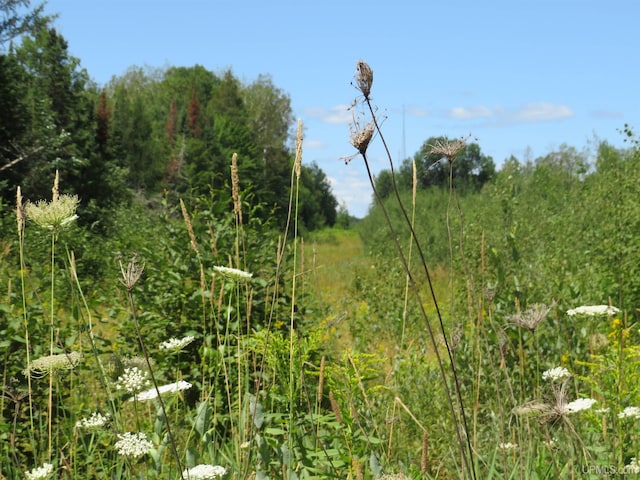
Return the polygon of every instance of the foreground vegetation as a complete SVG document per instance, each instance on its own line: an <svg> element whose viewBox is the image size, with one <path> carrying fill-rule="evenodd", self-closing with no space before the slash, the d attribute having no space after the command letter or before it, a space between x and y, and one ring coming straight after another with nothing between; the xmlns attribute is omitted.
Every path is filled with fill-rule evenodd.
<svg viewBox="0 0 640 480"><path fill-rule="evenodd" d="M243 155L235 155L231 144L224 151L201 151L211 124L197 125L199 92L184 98L181 133L192 160L213 155L218 161L214 177L199 178L197 161L161 188L153 164L147 172L131 163L113 177L125 201L100 203L97 198L83 198L70 160L55 178L51 197L36 173L50 172L45 160L64 145L45 142L44 130L30 129L42 141L43 156L19 175L30 189L6 177L0 187L14 196L0 204L0 352L3 354L0 476L5 478L596 478L639 473L640 335L637 326L640 283L636 274L640 245L640 149L634 132L626 126L627 150L616 150L602 141L589 152L567 146L526 164L512 157L497 171L475 143L432 136L412 159L371 178L374 202L368 215L353 230L311 230L332 223L309 192L301 148L301 124L292 151L282 146L279 182L284 185L277 201L238 163L251 156L257 138L245 138ZM355 107L362 112L351 133L358 160L368 164L367 148L375 133L384 142L384 131L379 128L369 94L373 85L373 71L359 61L355 84L361 94ZM197 68L171 71L159 83L149 82L160 91L182 78L211 81L212 92L234 92L232 75L221 79ZM206 97L212 104L204 118L227 126L244 126L247 110L235 124L236 109L219 106L237 95ZM138 106L140 115L150 103L141 95L130 105L122 98L140 94L148 79L131 89L135 74L112 90L121 93L120 104ZM141 144L128 143L123 129L110 146L132 155ZM1 61L23 62L30 50ZM56 139L72 124L56 125ZM45 38L61 40L47 28ZM99 183L107 174L88 178Z"/></svg>

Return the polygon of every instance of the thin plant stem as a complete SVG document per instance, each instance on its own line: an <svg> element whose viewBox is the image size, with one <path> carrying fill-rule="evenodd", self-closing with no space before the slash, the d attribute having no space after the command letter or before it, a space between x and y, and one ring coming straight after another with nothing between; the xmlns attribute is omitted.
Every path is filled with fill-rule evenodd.
<svg viewBox="0 0 640 480"><path fill-rule="evenodd" d="M138 341L144 356L147 367L153 384L156 391L158 401L166 423L167 433L169 438L171 451L176 461L177 467L180 474L180 478L184 479L180 458L167 414L164 402L162 399L147 350L144 342L142 336L136 312L135 304L132 292L133 284L127 284L127 294Z"/></svg>
<svg viewBox="0 0 640 480"><path fill-rule="evenodd" d="M401 200L395 179L395 172L391 154L381 129L371 102L367 94L365 101L371 115L376 130L380 136L390 165L393 190L406 223L410 230L423 266L432 298L434 303L440 327L449 359L455 391L463 424L465 440L463 440L459 428L458 421L448 387L448 383L444 365L438 351L435 336L424 307L418 287L410 271L409 266L392 225L389 215L377 190L375 184L366 153L366 149L360 152L363 157L370 183L377 201L381 208L397 250L401 258L404 268L408 275L431 339L446 387L447 396L452 413L452 419L454 423L464 463L474 479L476 478L475 466L468 456L472 456L472 449L462 396L452 351L448 341L439 305L436 299L435 291L424 253L419 242L412 224ZM465 452L465 442L468 450Z"/></svg>

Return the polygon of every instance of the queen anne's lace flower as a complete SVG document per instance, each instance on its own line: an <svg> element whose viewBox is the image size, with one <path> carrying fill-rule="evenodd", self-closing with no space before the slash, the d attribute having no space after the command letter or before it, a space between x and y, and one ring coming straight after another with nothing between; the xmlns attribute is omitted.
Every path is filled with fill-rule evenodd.
<svg viewBox="0 0 640 480"><path fill-rule="evenodd" d="M52 464L44 463L42 467L38 467L26 472L26 476L27 480L42 480L50 478L53 473L54 468Z"/></svg>
<svg viewBox="0 0 640 480"><path fill-rule="evenodd" d="M147 373L136 367L132 367L128 368L125 368L124 373L117 379L116 386L116 390L123 390L129 393L136 393L149 386L150 382L147 378Z"/></svg>
<svg viewBox="0 0 640 480"><path fill-rule="evenodd" d="M213 270L228 279L239 282L243 282L248 281L252 278L253 274L238 269L221 266L214 266Z"/></svg>
<svg viewBox="0 0 640 480"><path fill-rule="evenodd" d="M159 347L162 350L166 350L177 351L181 350L195 340L195 337L191 336L186 336L181 339L175 338L171 338L168 340L161 343Z"/></svg>
<svg viewBox="0 0 640 480"><path fill-rule="evenodd" d="M640 408L635 406L628 406L630 407L625 407L622 412L618 413L618 418L636 418L634 419L640 418Z"/></svg>
<svg viewBox="0 0 640 480"><path fill-rule="evenodd" d="M63 370L71 370L77 365L83 355L78 352L68 352L70 353L57 354L41 357L31 362L23 372L25 376L33 376L40 377Z"/></svg>
<svg viewBox="0 0 640 480"><path fill-rule="evenodd" d="M562 367L557 367L550 369L543 372L542 377L543 380L548 381L546 380L553 382L557 381L561 381L571 377L570 372L566 368Z"/></svg>
<svg viewBox="0 0 640 480"><path fill-rule="evenodd" d="M502 442L504 443L500 443L498 446L499 449L505 451L516 450L518 447L518 445L514 443L510 442Z"/></svg>
<svg viewBox="0 0 640 480"><path fill-rule="evenodd" d="M161 395L167 393L173 393L191 388L192 386L191 384L185 381L180 381L162 386L159 386L157 390L159 391ZM135 398L139 401L144 401L153 399L158 397L158 393L154 387L147 390L140 392L133 397L128 401L134 401Z"/></svg>
<svg viewBox="0 0 640 480"><path fill-rule="evenodd" d="M186 469L183 473L182 476L191 480L206 480L219 478L223 477L226 473L226 468L216 465L201 464L194 467Z"/></svg>
<svg viewBox="0 0 640 480"><path fill-rule="evenodd" d="M596 399L586 398L581 398L573 401L567 404L566 404L565 408L568 413L575 413L580 411L589 409L596 403Z"/></svg>
<svg viewBox="0 0 640 480"><path fill-rule="evenodd" d="M50 230L57 231L65 227L78 218L75 212L79 203L79 198L75 195L59 195L55 201L47 202L42 200L35 203L28 203L26 207L27 217L33 221L39 226Z"/></svg>
<svg viewBox="0 0 640 480"><path fill-rule="evenodd" d="M137 433L126 432L126 433L117 435L119 440L114 444L120 455L138 457L147 454L153 447L153 443L148 440L145 433Z"/></svg>
<svg viewBox="0 0 640 480"><path fill-rule="evenodd" d="M620 310L614 306L604 305L597 305L593 306L581 306L567 311L567 315L571 316L582 315L589 316L608 315L612 315L616 313L620 312Z"/></svg>
<svg viewBox="0 0 640 480"><path fill-rule="evenodd" d="M100 428L106 425L109 419L109 414L103 415L98 412L93 412L90 417L82 419L76 422L75 426L82 429L89 430L95 430Z"/></svg>

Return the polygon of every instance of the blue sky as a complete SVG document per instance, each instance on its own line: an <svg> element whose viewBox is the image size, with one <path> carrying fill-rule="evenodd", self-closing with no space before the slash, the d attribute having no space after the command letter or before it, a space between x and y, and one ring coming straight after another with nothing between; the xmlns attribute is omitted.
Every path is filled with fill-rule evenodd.
<svg viewBox="0 0 640 480"><path fill-rule="evenodd" d="M331 180L336 197L356 216L364 216L371 201L371 192L360 157L345 165L343 158L355 152L349 141L349 123L353 115L346 110L358 93L351 84L357 60L365 60L374 70L372 98L384 120L383 130L396 164L415 153L430 136L446 135L453 138L471 135L498 166L512 154L521 160L538 158L566 143L582 151L601 140L623 147L621 130L626 122L640 130L640 65L638 61L640 4L634 0L582 1L564 0L476 1L464 0L431 1L271 0L111 0L103 3L84 0L48 0L46 12L60 14L54 25L69 42L69 49L96 82L103 84L133 65L144 67L192 66L198 64L218 74L229 67L236 77L249 84L260 74L270 74L275 85L290 94L295 115L303 121L305 132L303 162L317 162ZM380 140L375 139L369 150L374 173L387 166Z"/></svg>

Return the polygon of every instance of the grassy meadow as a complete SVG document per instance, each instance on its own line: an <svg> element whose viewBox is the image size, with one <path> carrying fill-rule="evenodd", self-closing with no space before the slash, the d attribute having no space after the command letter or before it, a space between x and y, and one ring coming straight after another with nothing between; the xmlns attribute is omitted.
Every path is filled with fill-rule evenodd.
<svg viewBox="0 0 640 480"><path fill-rule="evenodd" d="M399 192L376 202L368 216L352 228L304 232L297 228L300 147L291 178L292 202L286 229L280 229L251 215L232 175L233 207L221 213L206 196L190 203L159 201L153 208L138 204L112 212L98 236L81 227L83 200L67 194L55 178L52 199L17 199L16 205L2 205L0 248L0 340L3 356L0 479L54 479L484 479L632 478L640 472L638 427L640 419L640 336L637 325L640 204L635 193L640 161L637 145L623 153L604 147L598 151L596 164L583 170L567 169L567 157L530 166L509 162L483 191L463 196L454 189ZM374 131L383 139L369 97L371 83L364 64L355 81L364 98L360 103L371 122L351 133L358 159L368 164L367 147ZM444 161L455 162L455 151L444 149Z"/></svg>

